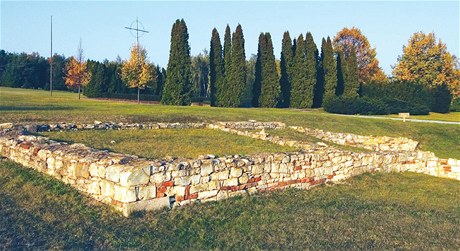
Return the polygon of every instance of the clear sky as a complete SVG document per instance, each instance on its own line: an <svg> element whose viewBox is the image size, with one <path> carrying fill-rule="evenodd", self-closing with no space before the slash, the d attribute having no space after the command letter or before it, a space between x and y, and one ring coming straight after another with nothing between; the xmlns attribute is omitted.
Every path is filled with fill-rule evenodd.
<svg viewBox="0 0 460 251"><path fill-rule="evenodd" d="M239 22L243 27L247 57L257 52L257 43L260 32L271 32L275 49L275 56L279 59L282 35L287 29L293 38L302 33L311 32L318 46L320 46L322 37L333 36L344 27L357 26L368 38L372 47L376 48L380 65L387 74L391 74L391 65L395 64L410 36L416 31L433 32L446 44L449 51L459 57L459 10L459 1L434 2L422 1L395 2L387 1L336 1L332 2L316 1L297 1L293 2L277 1L208 1L200 2L188 1L182 2L136 1L9 1L1 0L1 29L0 48L10 52L37 52L45 56L50 55L50 16L53 15L53 44L54 52L68 56L75 55L81 37L86 58L97 60L114 60L118 55L125 60L129 55L130 46L135 42L135 38L123 27L128 26L138 17L147 31L151 31L139 40L147 49L150 60L166 68L169 52L170 33L173 22L182 17L187 23L192 56L205 49L209 50L209 44L212 28L217 27L223 41L223 33L228 23L233 31Z"/></svg>

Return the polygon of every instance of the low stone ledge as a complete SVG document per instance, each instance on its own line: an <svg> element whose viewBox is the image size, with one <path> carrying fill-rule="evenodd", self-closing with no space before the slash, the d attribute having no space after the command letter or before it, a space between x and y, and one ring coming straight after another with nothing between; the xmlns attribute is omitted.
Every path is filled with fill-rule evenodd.
<svg viewBox="0 0 460 251"><path fill-rule="evenodd" d="M307 189L329 182L337 182L367 172L396 172L411 171L460 180L460 160L452 159L439 159L432 152L414 151L378 151L370 153L353 153L330 148L309 149L300 152L265 154L244 157L238 156L219 157L212 155L205 155L195 159L173 159L151 160L129 155L98 150L79 144L71 144L53 141L41 136L13 134L0 134L0 155L25 166L50 175L72 186L91 197L110 205L126 215L135 211L154 210L164 207L185 205L197 201L208 201L224 199L234 196L291 187ZM237 129L224 128L231 131ZM250 132L251 135L259 132ZM6 130L11 130L14 126Z"/></svg>

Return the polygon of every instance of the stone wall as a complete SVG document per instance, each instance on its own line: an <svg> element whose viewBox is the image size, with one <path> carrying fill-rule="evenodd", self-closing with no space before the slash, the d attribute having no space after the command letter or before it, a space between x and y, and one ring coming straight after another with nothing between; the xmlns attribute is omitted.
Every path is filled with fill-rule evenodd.
<svg viewBox="0 0 460 251"><path fill-rule="evenodd" d="M130 155L113 153L90 148L80 144L71 144L56 142L40 136L22 135L13 132L11 125L9 133L0 134L0 151L2 156L25 166L50 175L72 186L91 197L108 204L127 215L134 211L152 210L170 206L179 206L198 201L207 201L224 199L232 196L292 187L307 189L328 182L337 182L367 172L411 171L460 180L460 160L448 159L438 159L433 153L420 151L378 151L370 153L352 153L331 148L313 149L302 152L282 153L243 157L236 156L219 158L210 155L196 159L149 160Z"/></svg>

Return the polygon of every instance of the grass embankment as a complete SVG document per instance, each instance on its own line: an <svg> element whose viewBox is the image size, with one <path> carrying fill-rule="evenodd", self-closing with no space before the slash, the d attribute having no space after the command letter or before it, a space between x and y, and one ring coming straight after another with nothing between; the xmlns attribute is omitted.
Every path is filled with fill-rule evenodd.
<svg viewBox="0 0 460 251"><path fill-rule="evenodd" d="M237 250L260 249L334 250L375 249L381 250L396 249L409 249L414 250L441 249L456 250L460 245L460 200L458 194L460 183L456 181L409 173L365 175L349 180L347 184L318 188L308 191L291 189L247 197L242 197L204 204L197 204L178 209L138 214L126 219L105 205L100 205L85 197L72 188L52 178L4 160L0 165L0 246L6 249L113 249L192 250L227 249Z"/></svg>
<svg viewBox="0 0 460 251"><path fill-rule="evenodd" d="M332 115L316 110L271 109L257 108L226 108L204 107L185 107L154 105L94 100L83 98L79 101L76 94L65 92L54 92L53 97L49 97L49 92L44 91L4 88L0 88L0 122L85 122L92 122L96 120L105 121L128 122L161 121L165 122L230 121L237 121L253 119L260 121L281 121L287 124L321 129L336 132L345 132L366 135L399 136L411 138L420 142L423 150L433 151L437 156L446 158L451 157L460 159L460 126L422 123L404 123L400 121L382 120L337 116Z"/></svg>
<svg viewBox="0 0 460 251"><path fill-rule="evenodd" d="M141 157L154 158L161 158L166 156L192 158L196 158L200 155L212 154L220 156L231 155L251 155L259 153L287 152L298 150L294 147L282 146L268 142L231 134L216 130L208 129L172 129L150 130L122 130L92 131L48 132L42 134L52 139L75 143L82 143L88 146L99 149L107 149L111 151L136 155ZM115 140L115 144L110 142Z"/></svg>

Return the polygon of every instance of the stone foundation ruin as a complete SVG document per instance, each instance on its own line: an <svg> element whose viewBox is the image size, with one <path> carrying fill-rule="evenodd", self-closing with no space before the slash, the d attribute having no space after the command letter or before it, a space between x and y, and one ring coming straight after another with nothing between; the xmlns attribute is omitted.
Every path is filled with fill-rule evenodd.
<svg viewBox="0 0 460 251"><path fill-rule="evenodd" d="M8 123L0 124L0 152L2 156L25 166L50 175L74 187L81 192L97 200L110 205L127 216L134 211L154 210L165 207L180 206L199 201L203 202L219 200L235 196L290 187L307 189L329 182L339 182L348 178L368 172L400 172L407 171L460 180L460 160L437 158L433 153L417 150L418 142L405 138L378 137L326 132L321 130L298 127L286 127L285 123L273 122L218 122L213 124L197 123L147 123L143 124L105 123L96 121L92 124L68 124L64 123L40 125L15 125ZM299 152L265 154L244 157L238 156L217 157L211 154L194 159L145 159L130 155L98 150L83 145L52 141L45 137L28 135L31 132L72 130L166 129L209 128L268 141L278 144L294 146L303 149ZM284 128L298 131L328 142L370 149L371 153L358 153L340 150L325 144L313 144L273 137L265 133L265 129L284 129Z"/></svg>

